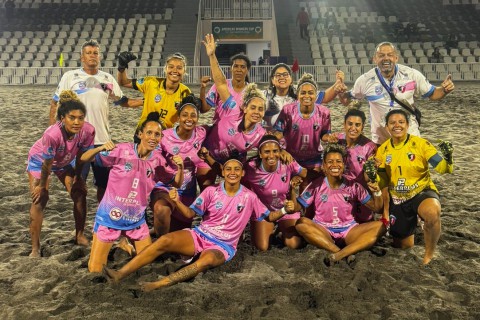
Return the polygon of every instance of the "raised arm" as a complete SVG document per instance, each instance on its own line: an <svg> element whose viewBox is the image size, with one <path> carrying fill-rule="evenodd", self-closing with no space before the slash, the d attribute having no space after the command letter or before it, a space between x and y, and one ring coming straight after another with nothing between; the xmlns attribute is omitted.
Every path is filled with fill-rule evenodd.
<svg viewBox="0 0 480 320"><path fill-rule="evenodd" d="M324 96L322 102L323 103L327 103L333 100L339 94L343 93L347 91L347 87L344 83L344 78L345 76L343 71L337 69L336 74L336 80L334 84L325 90Z"/></svg>
<svg viewBox="0 0 480 320"><path fill-rule="evenodd" d="M91 162L98 153L102 151L110 151L114 149L115 148L115 144L111 141L110 141L100 146L86 151L81 155L80 160L82 164L86 162Z"/></svg>
<svg viewBox="0 0 480 320"><path fill-rule="evenodd" d="M134 54L130 52L125 51L120 53L117 57L117 70L118 68L117 76L117 80L120 86L131 88L133 87L132 83L132 79L128 78L127 74L126 69L128 69L128 63L138 58L134 55Z"/></svg>
<svg viewBox="0 0 480 320"><path fill-rule="evenodd" d="M221 99L224 103L230 96L230 92L229 92L226 79L219 65L217 58L215 54L216 44L215 40L212 34L207 34L204 41L202 41L206 49L206 52L209 58L211 69L212 74L214 82L217 88L217 91Z"/></svg>
<svg viewBox="0 0 480 320"><path fill-rule="evenodd" d="M183 215L187 218L192 219L195 215L195 211L190 208L181 202L176 188L172 188L169 192L169 196L172 201L176 204L176 209Z"/></svg>
<svg viewBox="0 0 480 320"><path fill-rule="evenodd" d="M177 165L177 169L173 184L172 185L177 188L181 187L184 177L184 165L183 160L180 155L176 155L172 157L172 161Z"/></svg>
<svg viewBox="0 0 480 320"><path fill-rule="evenodd" d="M449 74L439 87L435 87L435 89L433 93L429 98L431 100L439 100L443 98L448 94L453 91L455 87L452 78L451 74Z"/></svg>
<svg viewBox="0 0 480 320"><path fill-rule="evenodd" d="M384 198L382 194L382 192L379 186L378 182L373 182L371 181L367 183L373 197L365 204L369 209L378 213L381 213L382 207L383 209L384 201L383 203Z"/></svg>
<svg viewBox="0 0 480 320"><path fill-rule="evenodd" d="M209 111L211 108L211 106L207 103L206 96L206 90L208 83L213 79L209 76L202 76L200 80L200 99L202 103L202 105L200 111L201 113L205 113Z"/></svg>

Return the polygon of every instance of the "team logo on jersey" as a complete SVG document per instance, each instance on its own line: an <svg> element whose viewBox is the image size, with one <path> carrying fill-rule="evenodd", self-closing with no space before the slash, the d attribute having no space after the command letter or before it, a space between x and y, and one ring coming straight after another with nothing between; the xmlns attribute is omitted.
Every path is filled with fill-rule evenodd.
<svg viewBox="0 0 480 320"><path fill-rule="evenodd" d="M160 94L158 94L154 97L154 101L157 103L159 103L160 102L162 98Z"/></svg>
<svg viewBox="0 0 480 320"><path fill-rule="evenodd" d="M407 153L408 158L410 161L414 161L415 159L415 154L414 154L410 152Z"/></svg>
<svg viewBox="0 0 480 320"><path fill-rule="evenodd" d="M246 206L240 203L238 205L237 203L237 208L236 208L238 213L240 213L245 207Z"/></svg>
<svg viewBox="0 0 480 320"><path fill-rule="evenodd" d="M61 153L65 151L65 147L66 146L62 145L56 150L60 153Z"/></svg>
<svg viewBox="0 0 480 320"><path fill-rule="evenodd" d="M99 153L103 156L108 156L110 153L110 151L106 150L102 151Z"/></svg>
<svg viewBox="0 0 480 320"><path fill-rule="evenodd" d="M392 160L392 156L391 154L387 154L386 159L386 164L388 165L390 164Z"/></svg>
<svg viewBox="0 0 480 320"><path fill-rule="evenodd" d="M47 150L47 154L49 155L53 155L54 149L53 151L53 147L48 147Z"/></svg>
<svg viewBox="0 0 480 320"><path fill-rule="evenodd" d="M197 149L198 149L200 145L198 141L196 141L193 145L194 148Z"/></svg>
<svg viewBox="0 0 480 320"><path fill-rule="evenodd" d="M390 224L391 226L395 224L396 220L396 217L395 216L390 214Z"/></svg>
<svg viewBox="0 0 480 320"><path fill-rule="evenodd" d="M360 164L361 163L365 162L365 158L363 156L359 155L357 155L357 160Z"/></svg>
<svg viewBox="0 0 480 320"><path fill-rule="evenodd" d="M172 149L173 154L176 155L179 153L179 148L180 147L176 146Z"/></svg>
<svg viewBox="0 0 480 320"><path fill-rule="evenodd" d="M141 84L140 85L144 83L144 78L139 78L141 79L137 79L136 83L137 81L137 84Z"/></svg>
<svg viewBox="0 0 480 320"><path fill-rule="evenodd" d="M321 197L321 201L325 203L325 201L326 203L328 199L328 195L326 194L322 194Z"/></svg>
<svg viewBox="0 0 480 320"><path fill-rule="evenodd" d="M314 124L313 127L314 131L317 131L319 129L319 125L318 124Z"/></svg>
<svg viewBox="0 0 480 320"><path fill-rule="evenodd" d="M148 168L146 174L149 179L150 177L153 173L153 170L150 168Z"/></svg>
<svg viewBox="0 0 480 320"><path fill-rule="evenodd" d="M223 203L218 201L218 202L215 203L215 208L218 210L222 208L223 207Z"/></svg>
<svg viewBox="0 0 480 320"><path fill-rule="evenodd" d="M202 205L203 201L203 199L199 197L200 198L197 198L195 202L195 206L199 206Z"/></svg>
<svg viewBox="0 0 480 320"><path fill-rule="evenodd" d="M78 86L80 90L82 90L86 88L86 82L84 81L82 81L78 83Z"/></svg>
<svg viewBox="0 0 480 320"><path fill-rule="evenodd" d="M247 141L245 144L245 148L248 148L252 146L252 143Z"/></svg>
<svg viewBox="0 0 480 320"><path fill-rule="evenodd" d="M235 131L234 128L229 128L228 131L228 135L232 136L235 135Z"/></svg>
<svg viewBox="0 0 480 320"><path fill-rule="evenodd" d="M345 201L345 202L349 202L350 200L350 196L348 195L342 195Z"/></svg>
<svg viewBox="0 0 480 320"><path fill-rule="evenodd" d="M264 179L260 179L258 183L260 186L264 187L266 185L266 181Z"/></svg>
<svg viewBox="0 0 480 320"><path fill-rule="evenodd" d="M310 193L312 192L306 191L302 194L302 198L307 199L311 198L312 194Z"/></svg>
<svg viewBox="0 0 480 320"><path fill-rule="evenodd" d="M123 211L121 209L114 207L116 208L112 208L109 213L109 217L114 221L117 221L121 219L123 215Z"/></svg>
<svg viewBox="0 0 480 320"><path fill-rule="evenodd" d="M297 131L298 131L299 127L298 124L294 123L292 126L292 130Z"/></svg>
<svg viewBox="0 0 480 320"><path fill-rule="evenodd" d="M281 181L285 183L287 181L287 177L286 174L283 174L281 177Z"/></svg>
<svg viewBox="0 0 480 320"><path fill-rule="evenodd" d="M125 165L125 171L130 172L128 171L132 170L133 167L131 163L130 162L126 162Z"/></svg>
<svg viewBox="0 0 480 320"><path fill-rule="evenodd" d="M383 91L383 86L381 85L377 86L375 88L375 94L377 95L381 95Z"/></svg>

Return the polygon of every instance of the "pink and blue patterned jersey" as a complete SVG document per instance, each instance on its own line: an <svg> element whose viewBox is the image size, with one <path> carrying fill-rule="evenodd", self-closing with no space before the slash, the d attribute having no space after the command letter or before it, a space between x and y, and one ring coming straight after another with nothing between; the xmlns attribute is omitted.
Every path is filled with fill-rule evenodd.
<svg viewBox="0 0 480 320"><path fill-rule="evenodd" d="M368 191L368 186L364 176L363 166L366 160L372 156L375 156L377 148L376 144L369 139L362 135L361 135L358 140L356 145L351 148L346 148L347 156L345 160L344 177L349 180L355 181L359 183ZM358 222L364 222L369 221L374 217L374 212L365 206L363 205L357 207L356 218ZM338 143L346 147L345 133L340 133Z"/></svg>
<svg viewBox="0 0 480 320"><path fill-rule="evenodd" d="M243 98L244 91L236 92L233 87L231 78L226 80L229 92L232 98L236 102L236 106L231 106L232 110L225 110L224 106L225 104L220 98L215 84L211 87L206 96L206 100L209 105L215 109L213 120L214 125L223 117L225 112L228 111L233 117L242 118Z"/></svg>
<svg viewBox="0 0 480 320"><path fill-rule="evenodd" d="M245 164L245 175L243 179L247 182L249 187L267 207L270 211L274 211L282 209L290 188L290 183L291 177L300 174L303 168L295 161L293 161L287 165L278 161L277 168L274 172L269 172L264 169L261 162L259 167L254 159Z"/></svg>
<svg viewBox="0 0 480 320"><path fill-rule="evenodd" d="M34 167L41 167L44 160L53 159L52 171L56 171L61 169L70 164L74 168L76 157L79 151L83 152L94 147L95 128L89 123L85 122L81 130L69 140L60 120L46 129L41 139L37 140L31 148L28 155L29 161Z"/></svg>
<svg viewBox="0 0 480 320"><path fill-rule="evenodd" d="M331 128L330 111L325 107L316 103L314 108L308 119L304 119L300 111L300 104L297 102L284 106L281 112L274 127L277 131L282 132L286 143L286 150L303 166L309 168L313 165L321 162L323 147L321 143L321 137L325 134L330 133Z"/></svg>
<svg viewBox="0 0 480 320"><path fill-rule="evenodd" d="M249 132L245 132L239 131L239 127L243 119L237 117L235 110L238 107L235 107L236 103L232 95L230 98L220 107L225 109L224 115L222 117L211 129L206 140L205 145L214 159L223 164L230 156L235 155L239 157L244 162L246 159L247 152L258 147L258 144L261 138L266 134L266 130L258 122L255 126L254 129Z"/></svg>
<svg viewBox="0 0 480 320"><path fill-rule="evenodd" d="M167 164L159 149L153 150L148 159L144 160L138 157L137 145L132 143L120 143L111 151L104 151L97 154L95 160L99 166L107 167L111 167L107 188L104 196L99 205L96 216L96 222L104 226L122 230L129 230L137 227L145 222L145 209L149 202L149 196L155 185L155 181L162 181L167 183L173 180L175 173Z"/></svg>
<svg viewBox="0 0 480 320"><path fill-rule="evenodd" d="M254 193L245 187L241 185L236 195L232 196L227 195L223 182L218 185L208 187L204 190L190 207L198 215L203 217L202 221L196 230L207 235L209 237L220 241L230 246L235 250L237 246L239 239L249 220L263 221L270 213L270 212Z"/></svg>
<svg viewBox="0 0 480 320"><path fill-rule="evenodd" d="M204 127L198 126L193 130L191 138L187 140L181 139L176 132L177 127L169 129L163 131L163 136L160 145L162 153L167 160L176 155L180 155L184 162L184 177L182 186L178 189L179 195L192 196L196 196L196 167L203 162L198 156L198 152L201 148L206 137L206 131ZM156 184L156 188L167 187L161 182Z"/></svg>
<svg viewBox="0 0 480 320"><path fill-rule="evenodd" d="M342 185L337 189L331 189L328 182L328 178L320 177L309 184L297 199L300 204L305 208L314 203L315 213L314 221L327 228L341 228L349 226L355 223L354 215L356 208L356 202L363 204L367 203L372 198L365 188L356 182L344 179Z"/></svg>

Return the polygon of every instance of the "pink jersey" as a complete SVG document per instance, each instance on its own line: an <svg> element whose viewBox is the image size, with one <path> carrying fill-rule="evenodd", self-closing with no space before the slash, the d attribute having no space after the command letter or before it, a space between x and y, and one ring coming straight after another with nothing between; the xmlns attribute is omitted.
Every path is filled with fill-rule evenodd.
<svg viewBox="0 0 480 320"><path fill-rule="evenodd" d="M322 105L316 104L308 119L304 119L301 114L299 102L285 105L280 114L274 127L277 131L282 132L286 143L286 150L303 166L310 168L315 165L319 165L321 162L323 147L321 143L321 137L325 134L330 133L331 128L330 111Z"/></svg>
<svg viewBox="0 0 480 320"><path fill-rule="evenodd" d="M214 84L207 93L206 98L207 103L211 106L215 108L215 112L213 121L214 126L223 116L226 111L224 107L225 103L221 100L219 95L217 91L216 85ZM231 106L232 110L227 110L235 117L240 118L242 117L243 99L243 94L244 94L243 90L240 92L236 92L233 87L231 79L226 79L229 92L236 104L235 106Z"/></svg>
<svg viewBox="0 0 480 320"><path fill-rule="evenodd" d="M241 235L249 220L255 220L260 221L265 219L271 213L258 198L257 195L242 185L235 196L228 196L224 187L224 181L218 185L207 187L200 195L190 207L199 215L203 217L202 221L196 229L210 238L213 238L232 247L235 250Z"/></svg>
<svg viewBox="0 0 480 320"><path fill-rule="evenodd" d="M155 182L160 180L166 183L173 180L175 173L167 164L159 149L153 150L149 158L144 160L138 157L137 149L137 145L132 143L122 143L117 145L112 151L105 151L98 153L95 159L98 165L105 167L111 167L107 188L104 196L99 205L96 216L96 223L116 229L125 230L133 229L145 222L145 209L149 202L149 196L155 185Z"/></svg>
<svg viewBox="0 0 480 320"><path fill-rule="evenodd" d="M46 129L41 139L37 140L30 150L28 155L29 161L29 166L34 168L41 167L44 160L53 159L52 171L57 171L70 164L74 167L76 157L79 151L83 152L89 149L93 148L94 143L95 131L94 127L90 123L85 122L80 132L74 135L72 139L68 139L65 131L61 122L59 121Z"/></svg>
<svg viewBox="0 0 480 320"><path fill-rule="evenodd" d="M254 129L249 132L240 131L239 127L242 123L242 119L237 117L236 112L234 112L235 108L230 106L236 105L236 103L231 95L230 98L221 106L226 110L220 120L212 127L206 140L205 145L215 160L222 163L233 155L237 155L242 161L246 160L246 156L247 152L258 147L258 143L262 137L266 134L266 130L258 122L255 126Z"/></svg>
<svg viewBox="0 0 480 320"><path fill-rule="evenodd" d="M269 172L264 169L262 163L258 166L255 160L252 160L245 164L245 173L244 180L248 182L249 187L260 199L267 207L270 211L274 211L282 209L290 188L290 178L301 173L303 168L295 161L294 161L287 165L278 161L277 168L274 172Z"/></svg>
<svg viewBox="0 0 480 320"><path fill-rule="evenodd" d="M182 186L178 190L179 194L183 196L196 196L196 167L203 162L198 156L198 152L201 148L206 136L206 129L200 126L197 126L192 133L192 136L187 140L183 140L177 135L176 131L177 127L164 130L162 139L160 144L162 151L162 153L167 160L176 155L180 155L184 162L184 178ZM156 188L165 187L164 183L158 182Z"/></svg>
<svg viewBox="0 0 480 320"><path fill-rule="evenodd" d="M361 135L355 146L351 148L346 148L347 151L347 155L345 163L344 175L346 179L358 182L368 191L368 187L364 176L363 165L367 159L376 154L377 145L363 135ZM355 216L358 222L366 222L372 220L374 216L374 212L365 206L358 204ZM338 143L346 147L345 134L341 132Z"/></svg>
<svg viewBox="0 0 480 320"><path fill-rule="evenodd" d="M315 213L314 221L319 224L327 228L345 228L355 223L354 215L356 208L356 202L363 204L367 203L372 198L365 188L356 182L345 179L339 189L331 189L329 185L328 180L324 177L320 177L309 184L297 199L300 204L305 208L314 203Z"/></svg>

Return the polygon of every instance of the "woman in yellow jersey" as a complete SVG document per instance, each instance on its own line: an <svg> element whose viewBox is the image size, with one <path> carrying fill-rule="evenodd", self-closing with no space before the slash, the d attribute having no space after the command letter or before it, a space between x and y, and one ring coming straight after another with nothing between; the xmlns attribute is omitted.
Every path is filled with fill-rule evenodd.
<svg viewBox="0 0 480 320"><path fill-rule="evenodd" d="M429 170L429 163L438 173L453 173L453 161L452 157L453 147L449 142L442 142L440 146L443 157L439 154L434 146L425 139L408 134L409 118L406 112L400 109L394 109L386 114L386 127L392 137L378 148L377 157L380 162L378 172L382 188L387 186L390 199L389 204L385 203L384 216L389 214L390 232L393 238L395 247L404 248L411 248L414 244L414 233L417 223L417 214L424 222L425 253L422 264L428 264L431 260L441 232L441 223L440 219L441 207L438 192L431 178Z"/></svg>
<svg viewBox="0 0 480 320"><path fill-rule="evenodd" d="M132 52L123 52L118 55L118 68L117 79L120 85L128 88L132 88L143 93L144 99L142 114L139 120L137 128L145 121L148 114L155 111L160 114L162 125L164 129L173 127L178 118L177 114L176 105L180 103L182 99L191 93L191 90L181 82L186 71L187 61L184 55L180 53L175 53L168 56L166 60L166 64L164 68L165 78L153 76L148 76L137 79L129 79L125 71L129 62L137 58Z"/></svg>

